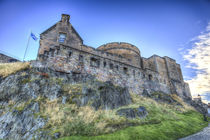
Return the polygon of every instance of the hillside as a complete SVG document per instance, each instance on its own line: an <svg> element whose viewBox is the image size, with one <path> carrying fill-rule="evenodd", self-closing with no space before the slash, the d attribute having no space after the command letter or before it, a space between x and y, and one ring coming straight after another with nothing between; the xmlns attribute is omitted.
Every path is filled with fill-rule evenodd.
<svg viewBox="0 0 210 140"><path fill-rule="evenodd" d="M114 85L111 81L103 82L96 79L94 75L78 73L66 73L54 71L53 69L42 67L35 67L27 63L22 63L0 64L0 139L77 139L79 140L84 139L104 139L136 140L165 139L175 139L183 137L199 131L208 125L203 119L203 115L198 112L191 106L186 103L175 94L169 95L159 92L154 92L148 96L147 93L140 95L132 93L125 87L121 87Z"/></svg>

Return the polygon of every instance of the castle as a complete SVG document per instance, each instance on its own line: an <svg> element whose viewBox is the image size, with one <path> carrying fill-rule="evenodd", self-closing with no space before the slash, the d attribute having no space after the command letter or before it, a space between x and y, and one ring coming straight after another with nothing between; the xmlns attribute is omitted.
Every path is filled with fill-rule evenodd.
<svg viewBox="0 0 210 140"><path fill-rule="evenodd" d="M148 58L141 57L141 53L139 49L135 46L131 44L122 42L118 42L108 43L101 46L95 49L95 48L84 45L82 39L69 21L71 16L64 14L62 14L61 20L51 27L45 31L40 35L40 45L37 58L41 63L49 67L53 67L57 71L68 73L76 73L74 74L87 73L93 75L95 75L98 80L105 81L112 81L114 84L125 87L128 87L131 92L138 93L148 92L159 91L163 92L167 94L176 94L183 98L191 98L190 90L188 84L184 82L180 66L175 60L166 56L162 57L155 55Z"/></svg>

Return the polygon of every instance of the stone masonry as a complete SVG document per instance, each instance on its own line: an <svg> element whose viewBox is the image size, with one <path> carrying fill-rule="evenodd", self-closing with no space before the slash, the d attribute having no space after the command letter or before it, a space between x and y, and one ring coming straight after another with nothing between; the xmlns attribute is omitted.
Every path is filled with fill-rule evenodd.
<svg viewBox="0 0 210 140"><path fill-rule="evenodd" d="M163 92L167 94L176 94L183 98L191 98L191 95L188 84L184 82L180 66L175 60L166 56L162 57L155 55L148 58L141 57L141 53L139 49L135 46L131 44L122 42L116 42L110 43L100 46L96 50L95 48L84 45L82 39L69 21L71 16L63 14L61 20L51 27L45 31L40 35L40 45L38 54L37 59L45 66L54 68L57 71L68 73L86 73L90 74L95 75L98 80L105 81L112 81L114 84L125 87L125 86L129 88L130 92L132 92L140 94L146 91L148 92L159 91Z"/></svg>
<svg viewBox="0 0 210 140"><path fill-rule="evenodd" d="M6 63L17 62L20 61L15 58L13 58L4 54L0 53L0 63Z"/></svg>

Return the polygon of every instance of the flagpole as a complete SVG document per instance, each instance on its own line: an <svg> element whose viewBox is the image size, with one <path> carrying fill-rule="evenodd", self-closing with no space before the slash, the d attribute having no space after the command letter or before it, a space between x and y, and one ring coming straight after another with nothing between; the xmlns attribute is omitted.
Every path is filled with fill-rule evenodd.
<svg viewBox="0 0 210 140"><path fill-rule="evenodd" d="M31 36L31 32L32 32L31 30L28 38L28 40L27 45L25 51L23 59L23 63L25 60L25 58L29 44Z"/></svg>

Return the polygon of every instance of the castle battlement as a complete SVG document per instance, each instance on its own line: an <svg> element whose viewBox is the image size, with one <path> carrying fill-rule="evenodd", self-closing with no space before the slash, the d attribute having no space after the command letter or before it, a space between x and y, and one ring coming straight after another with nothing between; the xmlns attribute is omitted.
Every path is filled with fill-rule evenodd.
<svg viewBox="0 0 210 140"><path fill-rule="evenodd" d="M69 21L70 17L71 16L63 14L61 20L51 27L45 31L40 35L40 46L37 59L41 62L45 63L47 66L55 68L56 70L65 72L88 73L96 76L99 80L106 81L112 81L115 85L126 86L133 92L137 93L141 93L145 90L150 91L160 91L169 94L175 93L182 97L191 97L191 96L188 84L184 82L180 66L175 60L167 56L161 57L157 55L154 55L148 58L141 57L141 53L137 46L124 42L115 42L109 43L102 45L97 48L90 47L84 44L82 39L76 31Z"/></svg>

